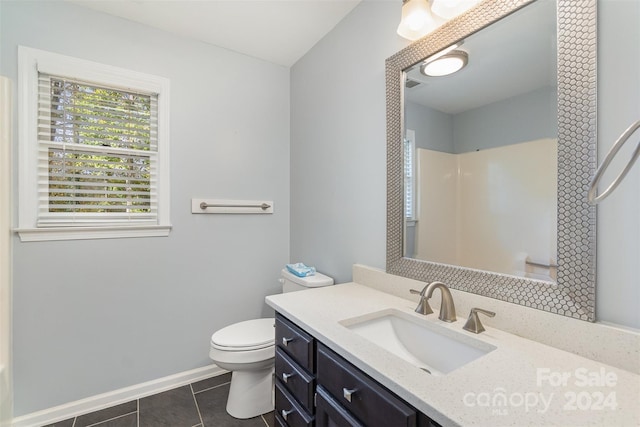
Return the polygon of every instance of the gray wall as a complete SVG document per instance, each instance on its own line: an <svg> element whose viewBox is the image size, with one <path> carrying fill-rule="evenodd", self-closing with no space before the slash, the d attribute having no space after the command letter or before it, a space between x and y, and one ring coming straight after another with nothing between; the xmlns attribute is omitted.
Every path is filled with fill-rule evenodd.
<svg viewBox="0 0 640 427"><path fill-rule="evenodd" d="M386 215L386 196L385 89L384 62L387 57L409 43L395 34L400 14L399 2L391 1L363 1L306 55L291 68L291 259L315 265L319 270L332 276L339 282L351 281L351 266L357 262L380 268L385 267Z"/></svg>
<svg viewBox="0 0 640 427"><path fill-rule="evenodd" d="M208 357L210 335L217 329L234 322L271 314L264 304L265 295L279 292L278 273L289 258L289 69L81 8L67 2L1 2L1 74L17 79L17 44L51 51L171 78L171 220L174 228L169 237L25 243L14 237L13 341L15 416L210 364ZM275 200L274 215L191 215L190 197Z"/></svg>
<svg viewBox="0 0 640 427"><path fill-rule="evenodd" d="M640 162L636 162L630 173L614 193L598 206L597 278L598 282L596 299L597 319L640 328L640 207ZM598 155L601 162L620 134L636 120L640 119L640 33L640 2L628 0L600 0L598 12ZM605 189L622 169L624 163L614 162L611 166L611 173L606 173L600 188ZM639 130L620 153L619 159L626 161L640 140Z"/></svg>
<svg viewBox="0 0 640 427"><path fill-rule="evenodd" d="M453 116L423 105L407 101L405 101L405 128L414 130L416 138L415 147L449 153L454 153L453 126Z"/></svg>
<svg viewBox="0 0 640 427"><path fill-rule="evenodd" d="M543 88L456 114L449 114L412 102L405 101L405 128L416 130L416 147L455 154L492 148L539 139L557 137L557 91L553 88Z"/></svg>
<svg viewBox="0 0 640 427"><path fill-rule="evenodd" d="M557 137L557 91L553 88L542 88L537 90L462 112L453 116L453 141L455 153L463 153L540 139Z"/></svg>
<svg viewBox="0 0 640 427"><path fill-rule="evenodd" d="M385 212L386 186L385 172L384 59L406 44L395 33L399 17L399 5L395 2L364 1L320 43L292 68L292 149L291 153L292 206L291 245L292 257L311 261L327 273L345 281L351 277L351 265L356 261L384 269L385 245ZM597 316L599 320L640 328L640 270L638 266L640 250L640 168L637 164L632 174L613 196L598 209L598 291ZM601 40L599 44L598 112L599 150L605 152L619 134L640 115L639 62L640 28L636 25L640 18L640 2L623 0L599 1L599 23ZM621 64L619 57L627 58Z"/></svg>

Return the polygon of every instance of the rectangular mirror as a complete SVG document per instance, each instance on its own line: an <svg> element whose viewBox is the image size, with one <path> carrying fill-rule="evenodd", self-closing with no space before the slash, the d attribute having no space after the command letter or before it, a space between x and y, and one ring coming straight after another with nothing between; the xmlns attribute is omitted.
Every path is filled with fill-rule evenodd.
<svg viewBox="0 0 640 427"><path fill-rule="evenodd" d="M387 186L387 272L427 282L441 280L450 287L590 321L595 320L595 209L586 202L586 191L596 164L595 105L596 83L596 0L577 3L567 0L522 0L507 2L487 0L386 60L388 149ZM467 55L467 68L445 77L430 77L421 72L423 62L454 44Z"/></svg>

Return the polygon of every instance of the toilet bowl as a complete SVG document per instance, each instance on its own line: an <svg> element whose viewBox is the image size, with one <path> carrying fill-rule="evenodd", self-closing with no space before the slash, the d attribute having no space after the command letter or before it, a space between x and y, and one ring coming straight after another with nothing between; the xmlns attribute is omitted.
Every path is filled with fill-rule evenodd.
<svg viewBox="0 0 640 427"><path fill-rule="evenodd" d="M236 418L244 419L253 417L273 410L271 395L272 378L275 354L274 337L274 319L254 319L230 325L214 333L211 338L210 357L220 368L233 372L226 409L229 414Z"/></svg>
<svg viewBox="0 0 640 427"><path fill-rule="evenodd" d="M273 379L275 352L275 331L273 318L247 320L233 324L216 331L211 338L209 357L221 368L232 372L232 377L226 409L231 416L241 419L252 418L273 410ZM283 269L280 280L284 292L298 291L316 287L328 286L333 284L333 279L320 273L311 276L300 278Z"/></svg>

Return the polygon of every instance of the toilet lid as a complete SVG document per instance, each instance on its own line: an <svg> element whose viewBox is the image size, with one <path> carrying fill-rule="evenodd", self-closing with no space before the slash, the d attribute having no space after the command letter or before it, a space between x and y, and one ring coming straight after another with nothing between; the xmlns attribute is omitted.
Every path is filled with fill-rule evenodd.
<svg viewBox="0 0 640 427"><path fill-rule="evenodd" d="M275 339L275 322L273 318L267 318L265 319L255 319L236 323L219 330L212 335L211 340L211 345L218 348L229 351L250 350L260 349L274 345Z"/></svg>

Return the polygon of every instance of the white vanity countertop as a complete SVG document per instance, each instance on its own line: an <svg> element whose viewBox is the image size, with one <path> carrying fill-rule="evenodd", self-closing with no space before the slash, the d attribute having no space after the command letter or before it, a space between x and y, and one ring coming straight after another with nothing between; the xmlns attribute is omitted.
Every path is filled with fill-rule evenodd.
<svg viewBox="0 0 640 427"><path fill-rule="evenodd" d="M435 313L426 317L414 313L415 303L356 283L349 283L317 289L269 296L265 299L269 305L396 394L443 426L613 426L640 426L640 376L626 371L489 327L481 334L473 334L462 329L466 319L459 318L453 323L441 322ZM432 376L341 325L340 321L387 309L395 309L439 324L495 346L495 350L445 375Z"/></svg>

